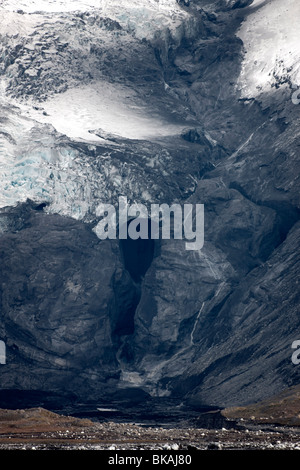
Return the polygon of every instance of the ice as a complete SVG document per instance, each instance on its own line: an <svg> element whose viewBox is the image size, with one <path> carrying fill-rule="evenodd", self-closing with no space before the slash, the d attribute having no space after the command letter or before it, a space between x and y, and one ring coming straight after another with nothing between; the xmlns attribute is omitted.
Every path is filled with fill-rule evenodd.
<svg viewBox="0 0 300 470"><path fill-rule="evenodd" d="M93 4L102 3L98 1L98 2L75 0L66 1L54 0L14 0L3 0L0 5L7 10L14 11L22 10L27 13L32 13L37 11L50 12L64 12L80 10L84 10L93 8Z"/></svg>
<svg viewBox="0 0 300 470"><path fill-rule="evenodd" d="M129 48L136 45L139 39L168 38L170 34L175 41L180 39L193 17L173 0L138 0L108 1L74 0L70 1L0 0L0 33L3 39L3 57L9 64L0 83L0 109L3 120L0 137L0 207L12 206L29 198L37 202L50 202L47 211L82 219L94 211L99 202L109 199L113 191L122 190L118 186L127 184L108 157L108 169L103 165L98 174L76 148L76 143L84 141L92 146L106 141L113 145L110 136L139 140L146 140L179 134L184 127L165 118L165 110L153 109L134 88L102 77L84 81L84 72L75 68L72 53L86 59L81 68L94 61L94 56L89 57L91 41L101 47L103 51L116 47L116 36L111 31L88 24L90 29L78 29L74 35L70 26L74 18L73 11L95 11L95 17L109 18L118 22L122 27L122 44ZM54 91L46 86L40 103L35 95L42 88L40 82L38 88L31 87L39 73L48 77L42 85L55 82ZM55 86L61 74L66 79L67 85L63 91ZM65 54L58 48L70 43L70 50ZM22 77L18 75L21 65L25 68ZM144 190L143 197L151 199L150 193ZM41 44L48 46L39 55Z"/></svg>
<svg viewBox="0 0 300 470"><path fill-rule="evenodd" d="M0 207L13 206L20 202L25 202L28 198L39 202L44 201L53 203L52 210L66 214L73 215L77 218L83 217L88 210L89 194L89 185L84 184L84 178L80 179L83 172L81 167L74 162L77 153L65 145L57 145L57 135L51 125L40 124L23 116L17 108L5 106L0 98L1 115L3 120L1 128L0 141Z"/></svg>
<svg viewBox="0 0 300 470"><path fill-rule="evenodd" d="M121 2L116 0L100 0L96 1L88 0L49 0L23 0L19 1L13 0L2 0L0 8L13 12L22 11L26 13L44 12L45 13L64 13L78 11L87 11L96 10L100 12L104 17L108 17L117 21L126 29L131 28L136 31L136 37L145 37L152 34L156 31L167 27L171 29L179 26L183 19L187 18L189 14L179 6L175 0L122 0Z"/></svg>

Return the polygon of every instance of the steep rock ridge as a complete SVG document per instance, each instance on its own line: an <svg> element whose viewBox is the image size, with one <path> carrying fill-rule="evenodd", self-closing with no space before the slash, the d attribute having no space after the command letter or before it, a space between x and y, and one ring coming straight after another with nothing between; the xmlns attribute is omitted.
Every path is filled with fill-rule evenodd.
<svg viewBox="0 0 300 470"><path fill-rule="evenodd" d="M273 394L298 381L298 371L291 362L291 344L297 337L299 325L299 193L298 148L299 110L292 100L292 81L275 78L277 84L250 94L251 86L243 87L247 63L245 47L249 44L242 33L253 15L270 14L273 2L256 1L128 2L122 16L114 2L100 2L96 9L90 2L74 2L78 11L70 11L69 2L42 2L37 14L35 2L24 1L20 12L12 0L5 1L1 10L3 91L1 101L3 131L1 137L1 245L1 337L8 342L8 363L1 367L1 388L73 392L82 399L103 397L119 391L122 396L141 390L155 396L179 397L194 406L204 405L230 406L243 404ZM184 241L159 241L144 270L124 262L132 248L98 240L93 230L97 220L95 213L98 202L116 202L121 194L133 201L146 203L205 203L205 245L200 252L187 252ZM14 24L18 34L10 33Z"/></svg>

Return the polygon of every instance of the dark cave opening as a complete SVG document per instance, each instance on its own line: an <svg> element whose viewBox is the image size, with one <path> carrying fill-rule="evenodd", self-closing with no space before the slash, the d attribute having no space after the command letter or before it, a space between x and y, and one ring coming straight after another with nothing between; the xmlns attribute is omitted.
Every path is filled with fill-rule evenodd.
<svg viewBox="0 0 300 470"><path fill-rule="evenodd" d="M140 300L140 289L138 284L135 290L135 293L133 291L122 296L122 292L118 292L118 308L119 312L113 329L113 336L115 339L124 336L133 335L135 327L134 322L135 313Z"/></svg>
<svg viewBox="0 0 300 470"><path fill-rule="evenodd" d="M151 220L148 220L148 229L149 237L146 239L139 238L135 240L129 237L120 240L120 248L123 261L125 269L128 271L132 278L135 283L140 283L150 266L153 260L155 252L155 240L150 238L151 230ZM129 227L130 220L127 225Z"/></svg>
<svg viewBox="0 0 300 470"><path fill-rule="evenodd" d="M153 222L151 224L151 219L147 219L146 224L149 236L145 238L132 239L128 234L128 228L132 220L127 221L126 231L127 229L127 239L119 239L119 245L121 256L125 269L130 276L133 282L133 288L129 290L122 288L122 284L116 284L115 289L116 294L118 315L113 328L113 338L121 347L120 338L125 336L132 335L135 330L135 314L141 298L142 280L151 265L154 258L158 253L158 249L159 245L158 240L151 239L151 230ZM130 362L130 355L123 343L122 348L123 359Z"/></svg>

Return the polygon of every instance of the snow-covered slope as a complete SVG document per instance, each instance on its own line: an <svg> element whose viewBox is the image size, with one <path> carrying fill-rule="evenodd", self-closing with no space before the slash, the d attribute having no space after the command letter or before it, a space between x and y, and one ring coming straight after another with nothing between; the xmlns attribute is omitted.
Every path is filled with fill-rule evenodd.
<svg viewBox="0 0 300 470"><path fill-rule="evenodd" d="M244 44L245 55L240 76L238 82L238 87L242 89L242 97L255 97L263 93L270 93L273 88L285 83L296 86L300 84L300 36L299 32L300 10L300 0L255 0L249 8L250 13L242 25L238 33Z"/></svg>

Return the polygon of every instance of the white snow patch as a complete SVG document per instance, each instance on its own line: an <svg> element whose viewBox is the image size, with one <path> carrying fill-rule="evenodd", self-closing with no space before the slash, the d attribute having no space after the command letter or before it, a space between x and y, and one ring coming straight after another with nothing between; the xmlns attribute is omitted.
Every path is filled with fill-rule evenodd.
<svg viewBox="0 0 300 470"><path fill-rule="evenodd" d="M23 110L24 114L39 122L51 124L59 132L71 138L87 141L104 141L91 132L100 129L106 134L111 134L130 139L146 139L179 134L185 126L169 123L159 116L153 117L146 104L140 101L133 90L118 84L113 84L103 81L98 81L96 83L67 90L66 92L55 95L42 104L43 110L34 110L32 105L26 104L19 105ZM45 110L47 115L42 114Z"/></svg>
<svg viewBox="0 0 300 470"><path fill-rule="evenodd" d="M299 0L271 0L267 3L263 0L255 0L251 6L252 11L242 25L238 33L244 44L245 52L241 73L237 85L241 89L243 97L255 97L263 92L270 92L275 82L274 73L280 77L289 76L293 83L300 85L300 41L299 32L300 10L300 4Z"/></svg>
<svg viewBox="0 0 300 470"><path fill-rule="evenodd" d="M114 408L106 408L98 407L97 410L101 412L114 412L118 410Z"/></svg>

